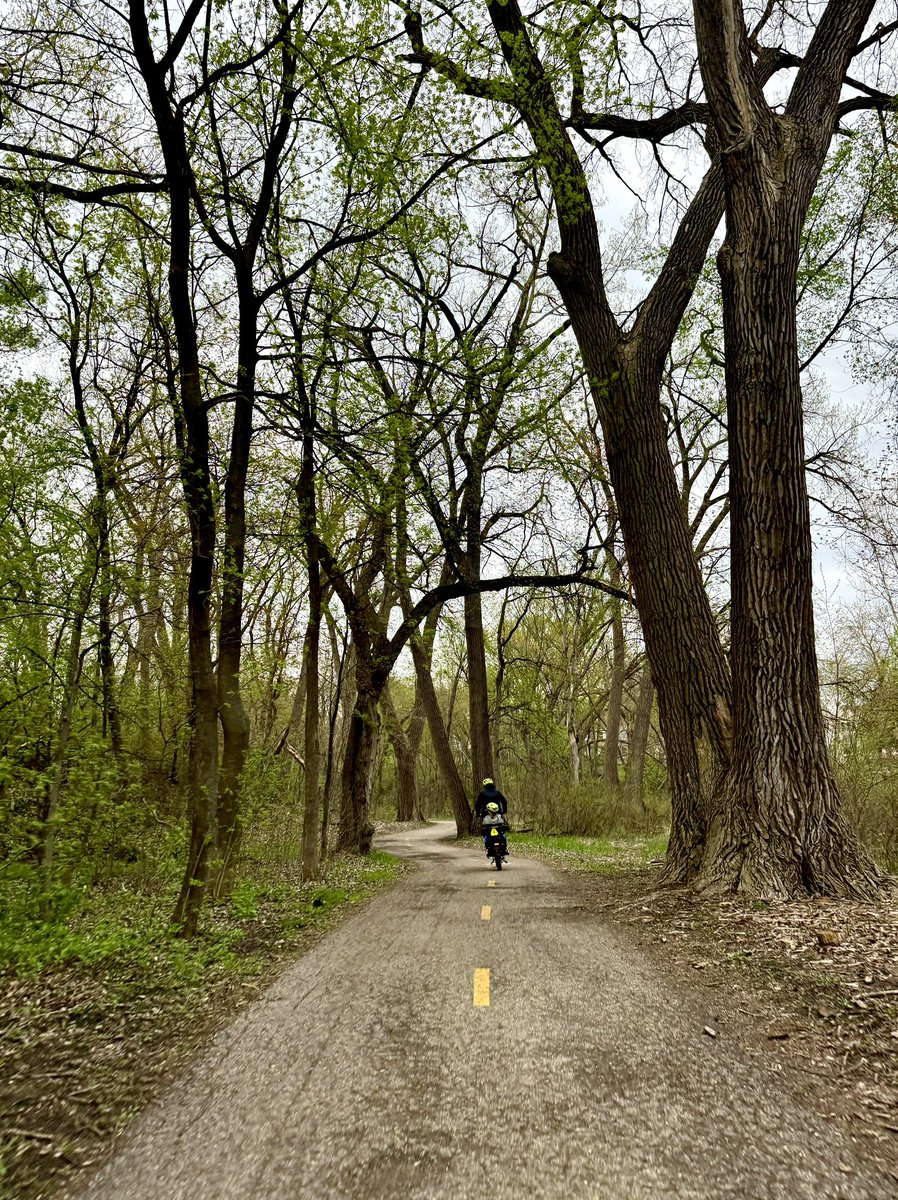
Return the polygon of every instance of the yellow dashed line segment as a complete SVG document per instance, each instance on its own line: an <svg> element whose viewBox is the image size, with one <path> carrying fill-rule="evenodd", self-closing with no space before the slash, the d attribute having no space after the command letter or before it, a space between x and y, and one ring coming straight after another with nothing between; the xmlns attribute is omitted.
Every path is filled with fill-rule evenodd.
<svg viewBox="0 0 898 1200"><path fill-rule="evenodd" d="M489 921L491 917L491 906L484 905L481 909L481 919L484 921Z"/></svg>
<svg viewBox="0 0 898 1200"><path fill-rule="evenodd" d="M476 1007L488 1007L490 1004L490 968L478 968L474 970L473 989L473 1005Z"/></svg>
<svg viewBox="0 0 898 1200"><path fill-rule="evenodd" d="M487 884L488 887L492 888L496 886L496 882L494 881L489 881Z"/></svg>

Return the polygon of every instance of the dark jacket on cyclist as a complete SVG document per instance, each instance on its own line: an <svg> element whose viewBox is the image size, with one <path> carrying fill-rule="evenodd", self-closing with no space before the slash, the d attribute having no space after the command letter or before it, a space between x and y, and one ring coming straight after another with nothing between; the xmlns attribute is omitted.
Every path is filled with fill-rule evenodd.
<svg viewBox="0 0 898 1200"><path fill-rule="evenodd" d="M500 813L505 814L508 807L506 799L491 779L487 779L477 797L474 808L475 816L482 819L485 814L487 803L494 802L498 804Z"/></svg>

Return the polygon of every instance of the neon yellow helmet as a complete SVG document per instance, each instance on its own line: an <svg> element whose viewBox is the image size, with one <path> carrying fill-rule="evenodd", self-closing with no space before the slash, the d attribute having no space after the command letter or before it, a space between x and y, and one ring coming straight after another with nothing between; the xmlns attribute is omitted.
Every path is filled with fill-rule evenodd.
<svg viewBox="0 0 898 1200"><path fill-rule="evenodd" d="M489 813L494 814L499 812L499 807L498 803L490 801L486 806L486 811Z"/></svg>
<svg viewBox="0 0 898 1200"><path fill-rule="evenodd" d="M482 787L486 787L490 785L494 785L494 781L490 778L483 779Z"/></svg>

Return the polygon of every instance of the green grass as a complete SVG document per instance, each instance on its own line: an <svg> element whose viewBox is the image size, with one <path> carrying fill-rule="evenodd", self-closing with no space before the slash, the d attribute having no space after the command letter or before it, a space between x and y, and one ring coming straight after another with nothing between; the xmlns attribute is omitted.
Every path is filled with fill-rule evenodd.
<svg viewBox="0 0 898 1200"><path fill-rule="evenodd" d="M165 887L151 893L122 882L100 886L56 887L48 901L41 894L38 878L20 874L0 885L0 973L31 977L70 965L95 968L114 965L116 974L133 978L150 977L168 984L198 985L213 975L254 972L257 953L268 945L325 922L337 908L358 903L402 873L401 861L377 850L364 858L341 856L329 860L324 879L303 885L289 879L273 884L242 878L226 903L205 905L199 936L190 942L174 936L169 923L178 881L175 873Z"/></svg>
<svg viewBox="0 0 898 1200"><path fill-rule="evenodd" d="M668 837L666 833L637 837L629 836L585 837L568 835L514 834L509 838L514 852L537 857L565 869L609 875L617 875L644 868L655 859L662 858L666 850Z"/></svg>

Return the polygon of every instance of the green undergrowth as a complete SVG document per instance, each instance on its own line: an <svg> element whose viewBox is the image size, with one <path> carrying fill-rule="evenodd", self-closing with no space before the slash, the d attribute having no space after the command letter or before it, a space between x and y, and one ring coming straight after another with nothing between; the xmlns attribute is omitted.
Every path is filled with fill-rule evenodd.
<svg viewBox="0 0 898 1200"><path fill-rule="evenodd" d="M200 934L190 941L174 936L169 924L178 882L175 873L161 885L138 887L135 880L105 881L90 888L61 887L42 905L35 880L22 871L0 884L0 1200L44 1200L78 1179L103 1157L126 1123L150 1101L160 1085L174 1077L212 1033L231 1020L243 1003L258 995L272 979L360 903L393 882L409 868L398 858L376 851L365 857L331 857L321 881L298 884L294 862L251 861L227 902L205 906Z"/></svg>
<svg viewBox="0 0 898 1200"><path fill-rule="evenodd" d="M0 883L0 972L33 977L74 964L89 968L112 966L125 977L147 975L188 986L208 980L210 972L252 972L266 940L280 947L293 933L319 925L336 910L364 899L374 888L395 878L403 868L399 860L376 850L365 858L337 857L330 859L322 880L303 885L290 879L286 871L282 880L240 879L227 902L206 905L200 935L189 941L174 936L170 924L178 880L173 876L162 889L144 890L124 881L77 887L57 885L48 897L26 873Z"/></svg>
<svg viewBox="0 0 898 1200"><path fill-rule="evenodd" d="M587 837L567 835L516 834L509 839L514 852L538 858L563 869L609 875L619 875L645 868L664 856L669 835L664 833L636 837L624 836Z"/></svg>

